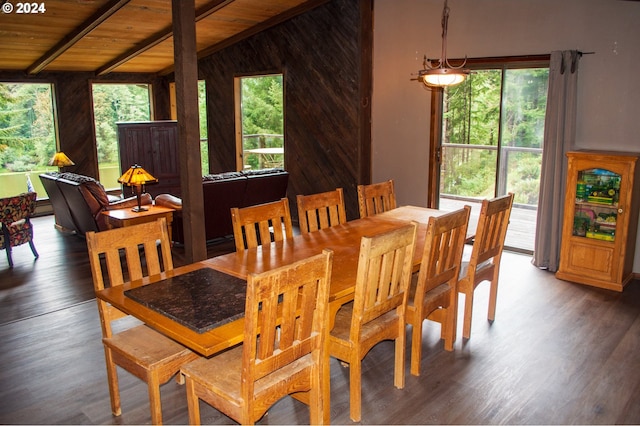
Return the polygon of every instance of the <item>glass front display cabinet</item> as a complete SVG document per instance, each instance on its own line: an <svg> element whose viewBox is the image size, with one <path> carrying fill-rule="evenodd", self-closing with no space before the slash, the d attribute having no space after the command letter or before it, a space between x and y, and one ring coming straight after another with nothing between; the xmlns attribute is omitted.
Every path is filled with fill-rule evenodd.
<svg viewBox="0 0 640 426"><path fill-rule="evenodd" d="M636 166L638 154L586 151L568 152L568 167L559 268L556 274L559 279L620 291L632 278L636 236L638 221L638 196L633 194L640 188Z"/></svg>

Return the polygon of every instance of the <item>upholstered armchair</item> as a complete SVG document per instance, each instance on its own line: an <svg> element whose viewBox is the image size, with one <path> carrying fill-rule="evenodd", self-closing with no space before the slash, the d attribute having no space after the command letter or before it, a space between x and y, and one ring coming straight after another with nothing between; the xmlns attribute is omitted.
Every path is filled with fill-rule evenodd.
<svg viewBox="0 0 640 426"><path fill-rule="evenodd" d="M9 266L13 267L11 252L11 248L28 242L35 258L39 257L33 242L33 229L30 218L35 209L37 193L33 192L21 194L17 196L0 199L0 224L1 228L0 239L0 249L6 249Z"/></svg>

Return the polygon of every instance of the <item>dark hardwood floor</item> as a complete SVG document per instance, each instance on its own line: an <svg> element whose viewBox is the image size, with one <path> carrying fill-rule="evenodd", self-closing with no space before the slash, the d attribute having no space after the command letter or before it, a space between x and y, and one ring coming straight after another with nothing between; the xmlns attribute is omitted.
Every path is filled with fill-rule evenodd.
<svg viewBox="0 0 640 426"><path fill-rule="evenodd" d="M407 372L405 389L393 388L393 343L385 342L374 348L363 361L363 424L640 424L640 285L634 281L619 293L558 281L553 275L532 266L528 256L506 252L503 262L496 321L490 325L486 320L487 285L478 289L471 340L457 339L454 352L445 352L439 338L439 327L430 324L425 330L422 376L414 377ZM111 416L99 324L84 239L54 230L52 216L34 219L39 259L35 262L27 245L14 248L15 267L10 270L3 251L0 256L0 424L149 424L150 420L146 385L126 372L119 372L124 414L120 417ZM348 369L331 360L331 417L333 424L348 424ZM172 381L162 387L164 423L183 424L188 422L184 387ZM307 407L287 397L276 404L260 424L296 424L309 422ZM227 424L232 421L209 406L202 403L202 423ZM210 257L234 249L231 241L209 246ZM175 247L174 258L177 266L184 260L181 247Z"/></svg>

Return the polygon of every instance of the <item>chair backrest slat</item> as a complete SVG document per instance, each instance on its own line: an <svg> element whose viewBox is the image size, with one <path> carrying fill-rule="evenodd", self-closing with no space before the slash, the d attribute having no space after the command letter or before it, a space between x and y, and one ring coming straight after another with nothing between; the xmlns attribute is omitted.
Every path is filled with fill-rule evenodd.
<svg viewBox="0 0 640 426"><path fill-rule="evenodd" d="M513 202L513 194L511 193L504 196L495 198L490 200L483 200L471 256L469 263L469 270L474 270L478 265L491 259L497 264L502 253Z"/></svg>
<svg viewBox="0 0 640 426"><path fill-rule="evenodd" d="M358 185L357 189L358 195L359 210L361 218L381 213L396 208L396 199L393 179L388 181L367 185Z"/></svg>
<svg viewBox="0 0 640 426"><path fill-rule="evenodd" d="M346 222L346 214L343 191L342 187L335 190L311 195L297 195L297 201L298 215L300 230L302 233L306 233L315 231Z"/></svg>
<svg viewBox="0 0 640 426"><path fill-rule="evenodd" d="M293 230L288 199L283 198L278 201L242 208L232 208L231 212L236 250L239 252L273 241L280 241L293 237Z"/></svg>

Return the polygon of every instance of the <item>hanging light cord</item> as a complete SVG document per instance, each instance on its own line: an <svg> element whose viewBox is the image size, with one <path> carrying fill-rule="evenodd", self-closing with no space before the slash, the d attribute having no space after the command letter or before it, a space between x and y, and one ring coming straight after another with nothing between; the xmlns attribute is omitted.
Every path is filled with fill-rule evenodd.
<svg viewBox="0 0 640 426"><path fill-rule="evenodd" d="M442 45L441 56L438 61L438 65L434 67L430 63L434 60L428 60L425 53L424 58L423 65L425 69L434 69L446 67L453 69L462 69L467 61L466 55L464 61L460 66L455 67L450 64L447 57L446 46L447 42L448 22L450 9L448 6L448 0L445 0L443 11L441 24L442 26Z"/></svg>

